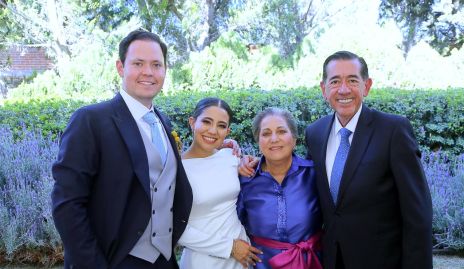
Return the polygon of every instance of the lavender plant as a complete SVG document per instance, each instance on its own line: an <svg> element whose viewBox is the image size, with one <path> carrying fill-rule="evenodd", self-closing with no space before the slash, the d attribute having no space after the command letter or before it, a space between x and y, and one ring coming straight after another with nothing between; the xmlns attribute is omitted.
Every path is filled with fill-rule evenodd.
<svg viewBox="0 0 464 269"><path fill-rule="evenodd" d="M21 251L40 248L56 249L60 248L60 238L54 227L51 212L50 194L53 184L53 180L51 176L51 165L56 156L58 149L57 142L41 135L40 132L29 131L24 128L20 138L16 140L10 128L0 125L0 248L0 252L5 254L4 259L10 260Z"/></svg>
<svg viewBox="0 0 464 269"><path fill-rule="evenodd" d="M433 205L433 220L434 248L440 248L458 250L464 250L464 154L450 158L447 154L439 153L432 153L424 154L422 160L431 193Z"/></svg>
<svg viewBox="0 0 464 269"><path fill-rule="evenodd" d="M15 261L24 252L30 253L35 251L39 258L31 259L25 261L52 264L61 258L61 241L52 221L50 195L53 184L51 173L51 166L56 157L58 150L58 144L56 140L42 135L40 131L32 131L22 128L22 132L13 134L12 128L0 125L0 260ZM433 218L434 248L441 248L457 250L464 250L464 155L450 157L444 153L424 153L422 161L432 196L434 214ZM242 150L244 154L259 155L256 145L251 143L242 143ZM48 260L50 255L44 249L52 250L57 256L54 261ZM305 156L302 148L297 150L301 156ZM188 146L189 139L185 139L183 147Z"/></svg>

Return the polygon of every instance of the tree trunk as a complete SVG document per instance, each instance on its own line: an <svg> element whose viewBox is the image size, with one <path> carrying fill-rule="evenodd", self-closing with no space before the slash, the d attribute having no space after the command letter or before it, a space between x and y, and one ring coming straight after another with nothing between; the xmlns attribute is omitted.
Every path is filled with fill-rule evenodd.
<svg viewBox="0 0 464 269"><path fill-rule="evenodd" d="M71 55L69 48L66 43L66 38L64 34L63 23L62 18L58 16L57 8L57 4L55 0L47 0L47 9L48 27L52 34L51 44L51 48L54 52L56 54L58 63L65 60L69 59Z"/></svg>

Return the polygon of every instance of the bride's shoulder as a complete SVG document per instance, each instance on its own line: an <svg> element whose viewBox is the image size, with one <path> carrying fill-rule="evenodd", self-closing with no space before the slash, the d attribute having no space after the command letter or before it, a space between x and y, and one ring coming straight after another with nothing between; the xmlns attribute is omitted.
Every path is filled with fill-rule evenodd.
<svg viewBox="0 0 464 269"><path fill-rule="evenodd" d="M229 156L233 155L233 150L230 148L223 148L219 150L216 154L225 156Z"/></svg>

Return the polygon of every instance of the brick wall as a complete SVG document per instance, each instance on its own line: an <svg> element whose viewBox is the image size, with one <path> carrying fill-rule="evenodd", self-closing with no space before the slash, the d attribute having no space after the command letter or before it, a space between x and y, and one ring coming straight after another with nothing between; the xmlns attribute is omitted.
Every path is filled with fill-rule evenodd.
<svg viewBox="0 0 464 269"><path fill-rule="evenodd" d="M20 84L24 79L36 72L41 72L53 68L53 61L47 56L45 47L39 46L12 46L0 51L0 95L6 96L7 88L13 88Z"/></svg>
<svg viewBox="0 0 464 269"><path fill-rule="evenodd" d="M22 47L18 46L14 46L0 52L0 63L3 64L7 63L9 66L9 70L13 72L16 71L42 71L53 68L53 63L46 53L46 49L42 47L36 46L26 46Z"/></svg>

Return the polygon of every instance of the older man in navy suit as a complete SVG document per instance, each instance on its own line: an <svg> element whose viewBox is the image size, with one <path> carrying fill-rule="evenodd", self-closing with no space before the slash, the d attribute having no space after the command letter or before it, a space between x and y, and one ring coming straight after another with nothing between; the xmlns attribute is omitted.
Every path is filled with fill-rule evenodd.
<svg viewBox="0 0 464 269"><path fill-rule="evenodd" d="M135 30L123 39L119 46L119 59L116 64L117 70L122 79L122 90L111 100L82 108L75 112L61 138L58 158L53 167L53 175L55 183L52 195L53 213L55 224L64 244L65 258L65 268L94 269L114 268L119 269L178 268L173 248L185 228L190 212L192 200L192 193L175 144L167 118L153 106L152 100L162 89L166 73L167 48L157 35L143 30Z"/></svg>
<svg viewBox="0 0 464 269"><path fill-rule="evenodd" d="M317 182L324 222L323 257L325 269L341 268L352 269L407 269L416 268L425 269L432 268L432 233L431 229L432 215L431 197L420 161L420 153L410 123L406 118L377 111L363 105L363 98L368 95L372 83L365 60L351 52L339 51L327 58L323 67L323 78L320 84L323 96L336 113L322 118L308 126L305 133L308 155L315 163L317 174Z"/></svg>

